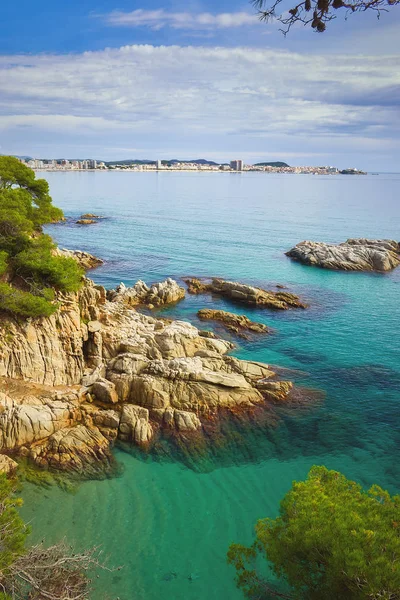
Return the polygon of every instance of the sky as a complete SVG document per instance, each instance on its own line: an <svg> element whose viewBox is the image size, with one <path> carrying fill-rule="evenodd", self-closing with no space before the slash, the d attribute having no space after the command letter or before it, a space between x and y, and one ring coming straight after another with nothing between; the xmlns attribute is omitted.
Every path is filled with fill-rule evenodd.
<svg viewBox="0 0 400 600"><path fill-rule="evenodd" d="M279 30L279 22L259 22L254 6L246 1L166 0L69 0L63 3L20 0L1 7L0 62L0 154L26 155L41 158L94 158L101 160L144 159L186 159L205 158L223 163L240 157L247 163L282 160L292 165L329 165L379 171L400 171L400 7L393 7L378 20L375 13L356 14L330 22L327 31L321 35L301 26L291 30L285 38Z"/></svg>

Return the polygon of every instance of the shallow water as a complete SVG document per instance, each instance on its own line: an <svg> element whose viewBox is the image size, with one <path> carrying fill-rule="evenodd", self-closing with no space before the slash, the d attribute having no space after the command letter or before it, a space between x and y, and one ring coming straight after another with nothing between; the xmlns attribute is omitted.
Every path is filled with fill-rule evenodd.
<svg viewBox="0 0 400 600"><path fill-rule="evenodd" d="M149 283L170 276L177 278L187 275L218 276L269 286L284 284L310 302L309 310L280 312L245 309L207 296L191 297L161 313L197 322L197 309L211 305L241 313L272 326L273 334L240 341L236 355L298 370L296 378L300 384L327 391L326 399L308 408L282 412L276 425L247 434L240 444L231 439L225 450L205 457L191 469L178 460L167 462L116 452L124 467L124 474L118 479L82 484L74 496L55 488L45 491L26 486L24 516L31 520L36 536L50 541L66 535L68 539L84 546L100 543L114 565L125 565L121 572L101 574L95 598L109 597L123 600L240 599L224 555L231 541L250 542L255 519L276 515L280 499L294 479L303 479L312 464L325 464L368 486L374 482L399 493L400 469L399 463L400 427L398 404L400 399L400 364L399 309L400 269L389 274L339 273L302 266L287 259L282 253L303 239L339 242L351 237L377 237L400 238L400 175L381 175L372 177L197 173L88 173L45 173L55 202L72 218L89 211L108 217L95 225L86 227L70 223L48 227L60 246L88 250L107 260L105 265L91 274L94 280L110 288L122 280L129 284L140 278Z"/></svg>

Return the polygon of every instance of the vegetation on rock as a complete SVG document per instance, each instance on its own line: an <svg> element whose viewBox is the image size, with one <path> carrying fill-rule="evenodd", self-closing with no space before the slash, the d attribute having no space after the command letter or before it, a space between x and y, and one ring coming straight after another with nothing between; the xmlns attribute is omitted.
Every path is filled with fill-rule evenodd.
<svg viewBox="0 0 400 600"><path fill-rule="evenodd" d="M252 546L246 547L239 544L231 544L228 554L228 562L235 566L237 573L236 580L246 597L253 599L264 599L277 597L301 600L336 600L340 598L351 600L400 599L400 496L392 496L375 484L367 491L338 472L330 471L324 467L313 467L306 481L293 483L292 488L281 501L279 518L259 520L255 527L256 538ZM263 557L268 561L276 577L284 583L290 591L280 592L260 574L256 560Z"/></svg>
<svg viewBox="0 0 400 600"><path fill-rule="evenodd" d="M2 156L0 160L0 276L3 280L0 286L0 310L24 317L50 316L57 308L54 302L55 291L70 292L79 290L84 272L72 258L54 255L55 246L50 237L42 234L42 226L61 219L63 215L61 210L53 206L48 184L44 179L35 179L35 173L14 157Z"/></svg>

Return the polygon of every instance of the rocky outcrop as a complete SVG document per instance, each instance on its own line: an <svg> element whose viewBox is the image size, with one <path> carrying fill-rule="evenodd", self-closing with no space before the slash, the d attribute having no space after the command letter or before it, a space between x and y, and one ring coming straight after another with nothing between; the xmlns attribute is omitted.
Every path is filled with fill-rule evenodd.
<svg viewBox="0 0 400 600"><path fill-rule="evenodd" d="M86 213L80 216L81 219L103 219L104 217L100 215L98 215L91 213Z"/></svg>
<svg viewBox="0 0 400 600"><path fill-rule="evenodd" d="M104 261L87 252L83 251L76 250L72 250L56 248L53 252L55 256L61 256L69 258L73 258L85 271L95 268L104 264Z"/></svg>
<svg viewBox="0 0 400 600"><path fill-rule="evenodd" d="M307 308L297 295L286 292L275 292L237 282L227 281L217 278L212 279L211 282L207 283L195 278L184 280L188 287L189 293L195 294L210 293L225 297L231 300L242 304L264 308L278 309L282 310L290 308Z"/></svg>
<svg viewBox="0 0 400 600"><path fill-rule="evenodd" d="M6 455L2 454L0 456L0 473L2 473L8 476L9 475L14 475L16 472L18 467L18 463Z"/></svg>
<svg viewBox="0 0 400 600"><path fill-rule="evenodd" d="M197 314L201 320L210 320L219 322L228 330L237 334L242 335L246 332L267 333L269 328L264 324L251 321L246 315L239 315L221 310L205 309L200 309Z"/></svg>
<svg viewBox="0 0 400 600"><path fill-rule="evenodd" d="M105 218L105 217L91 213L86 213L82 215L81 215L79 219L76 222L76 224L84 225L88 225L96 223L100 220Z"/></svg>
<svg viewBox="0 0 400 600"><path fill-rule="evenodd" d="M400 243L393 240L371 240L370 239L349 239L345 242L337 245L320 242L304 241L298 244L286 253L287 256L304 264L321 267L327 269L352 271L388 271L393 269L400 264Z"/></svg>
<svg viewBox="0 0 400 600"><path fill-rule="evenodd" d="M291 382L280 382L266 364L236 359L227 353L234 347L230 342L206 335L188 322L157 319L130 308L124 300L111 294L109 300L104 289L87 279L83 288L78 294L59 295L60 308L53 316L32 321L24 321L4 316L0 324L0 399L0 451L27 456L42 467L93 474L99 469L110 469L112 465L110 447L116 439L148 449L164 431L177 436L202 435L204 423L218 419L221 411L239 415L270 403L281 402L290 394ZM149 287L146 296L166 298L164 285ZM176 287L168 282L167 289ZM24 389L17 392L18 384Z"/></svg>
<svg viewBox="0 0 400 600"><path fill-rule="evenodd" d="M175 303L181 300L185 297L185 292L184 288L180 287L175 280L168 278L165 281L153 284L150 288L144 282L140 280L132 287L127 287L122 283L114 290L110 290L107 295L108 299L113 302L119 302L132 307L140 305L146 305L150 308L167 304Z"/></svg>

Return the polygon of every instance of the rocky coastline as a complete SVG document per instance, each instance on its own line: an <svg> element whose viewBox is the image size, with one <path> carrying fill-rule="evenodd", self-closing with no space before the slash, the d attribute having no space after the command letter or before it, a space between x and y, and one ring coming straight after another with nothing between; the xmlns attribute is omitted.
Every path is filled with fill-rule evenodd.
<svg viewBox="0 0 400 600"><path fill-rule="evenodd" d="M291 381L282 381L268 365L230 356L233 344L195 327L188 322L158 318L137 312L135 306L154 307L179 301L186 292L172 278L149 287L141 281L129 289L122 284L115 290L107 291L87 278L78 293L58 294L59 309L52 315L38 319L21 319L3 314L0 323L0 460L6 462L17 457L27 458L39 467L89 477L111 473L116 468L111 449L116 442L149 450L160 436L176 436L184 444L204 442L205 434L221 417L247 418L257 410L270 410L274 405L289 402L294 389ZM262 290L235 283L233 287L219 281L212 285L234 299L235 293L245 290L253 303L274 307L305 306L294 295L277 292L267 299ZM102 263L87 253L64 251L86 269ZM259 329L266 327L248 322Z"/></svg>
<svg viewBox="0 0 400 600"><path fill-rule="evenodd" d="M285 253L288 257L307 265L316 266L327 269L351 271L370 271L385 272L393 269L400 265L400 243L394 240L382 239L373 240L362 238L348 240L340 244L329 244L322 242L303 241Z"/></svg>

